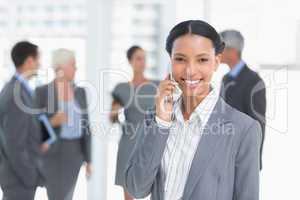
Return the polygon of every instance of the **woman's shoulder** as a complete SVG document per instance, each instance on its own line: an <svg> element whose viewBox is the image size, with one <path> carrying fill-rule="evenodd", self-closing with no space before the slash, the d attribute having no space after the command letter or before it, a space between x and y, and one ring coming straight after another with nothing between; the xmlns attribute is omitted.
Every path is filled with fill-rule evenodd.
<svg viewBox="0 0 300 200"><path fill-rule="evenodd" d="M117 83L115 86L113 90L125 90L123 89L128 88L130 83L128 82L120 82L121 83Z"/></svg>
<svg viewBox="0 0 300 200"><path fill-rule="evenodd" d="M130 87L129 86L129 82L121 82L117 84L116 84L112 91L113 98L114 97L121 96L125 94L126 92L127 94Z"/></svg>
<svg viewBox="0 0 300 200"><path fill-rule="evenodd" d="M156 88L159 86L160 82L159 80L149 80L144 84L142 85L144 86L148 86L146 88L152 87L151 88L153 87Z"/></svg>
<svg viewBox="0 0 300 200"><path fill-rule="evenodd" d="M236 124L240 124L242 126L246 126L252 124L255 120L248 115L242 112L231 106L225 102L226 104L227 109L230 110L230 115L231 121L235 122Z"/></svg>
<svg viewBox="0 0 300 200"><path fill-rule="evenodd" d="M155 80L150 80L150 82L156 85L159 85L160 84L160 80L159 80L153 79Z"/></svg>
<svg viewBox="0 0 300 200"><path fill-rule="evenodd" d="M234 132L233 134L237 137L234 138L239 138L239 141L243 138L250 132L255 133L255 137L261 133L261 128L259 122L248 115L234 108L225 102L226 110L226 114L230 119L231 124Z"/></svg>

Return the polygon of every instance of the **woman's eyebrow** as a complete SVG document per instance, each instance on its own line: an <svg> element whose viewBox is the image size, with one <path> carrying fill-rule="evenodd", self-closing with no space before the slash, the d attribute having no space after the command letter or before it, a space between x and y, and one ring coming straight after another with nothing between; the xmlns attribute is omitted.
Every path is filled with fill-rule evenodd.
<svg viewBox="0 0 300 200"><path fill-rule="evenodd" d="M196 57L208 56L210 54L206 53L203 53L196 55Z"/></svg>
<svg viewBox="0 0 300 200"><path fill-rule="evenodd" d="M187 56L181 53L175 53L174 56L181 56L185 57Z"/></svg>
<svg viewBox="0 0 300 200"><path fill-rule="evenodd" d="M197 55L196 56L196 57L209 56L209 54L207 53L201 53ZM175 53L174 56L179 56L188 57L184 54L180 53Z"/></svg>

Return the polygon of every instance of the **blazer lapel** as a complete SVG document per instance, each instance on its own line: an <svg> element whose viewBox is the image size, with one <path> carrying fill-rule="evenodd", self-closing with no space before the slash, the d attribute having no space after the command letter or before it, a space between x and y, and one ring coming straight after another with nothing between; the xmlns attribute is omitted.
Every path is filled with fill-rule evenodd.
<svg viewBox="0 0 300 200"><path fill-rule="evenodd" d="M50 113L56 113L58 110L58 101L59 103L58 97L58 93L57 88L55 84L55 81L53 81L49 84L48 93L52 95L48 95L48 101L50 105L48 105L51 111L54 111ZM78 88L75 84L74 87L74 97L76 101L77 101L80 106L80 108L83 108L84 105L82 101L82 95L81 97L79 86Z"/></svg>
<svg viewBox="0 0 300 200"><path fill-rule="evenodd" d="M84 110L84 107L83 96L82 96L80 88L76 86L74 86L74 97L76 101L82 110L83 108Z"/></svg>
<svg viewBox="0 0 300 200"><path fill-rule="evenodd" d="M188 177L185 187L183 199L190 199L190 195L191 195L196 185L208 166L216 151L217 146L222 139L222 126L228 121L225 114L227 112L223 109L226 107L224 102L220 97L206 125L204 129L197 149L194 157Z"/></svg>
<svg viewBox="0 0 300 200"><path fill-rule="evenodd" d="M52 81L49 85L47 93L47 95L46 95L48 99L48 105L47 105L50 112L48 113L55 114L58 110L58 93L55 83L55 81Z"/></svg>
<svg viewBox="0 0 300 200"><path fill-rule="evenodd" d="M24 106L23 109L25 109L26 112L30 111L30 109L34 108L33 105L33 98L23 85L18 79L14 78L13 79L11 83L13 86L13 90L14 100L17 102L15 103L19 103L18 106ZM21 102L18 102L19 101Z"/></svg>

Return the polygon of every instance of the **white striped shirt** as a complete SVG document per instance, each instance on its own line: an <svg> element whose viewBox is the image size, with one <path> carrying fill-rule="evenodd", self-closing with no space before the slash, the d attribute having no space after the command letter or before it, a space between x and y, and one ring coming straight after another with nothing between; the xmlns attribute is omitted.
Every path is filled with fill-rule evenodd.
<svg viewBox="0 0 300 200"><path fill-rule="evenodd" d="M161 169L163 173L164 187L164 200L177 200L181 198L183 194L185 186L194 156L201 138L202 133L202 129L206 124L215 106L218 99L218 92L213 89L203 101L197 106L195 110L187 121L184 120L181 109L182 102L181 98L177 103L174 104L174 120L170 123L164 121L156 117L158 125L166 127L170 127L170 132L165 149L161 165Z"/></svg>

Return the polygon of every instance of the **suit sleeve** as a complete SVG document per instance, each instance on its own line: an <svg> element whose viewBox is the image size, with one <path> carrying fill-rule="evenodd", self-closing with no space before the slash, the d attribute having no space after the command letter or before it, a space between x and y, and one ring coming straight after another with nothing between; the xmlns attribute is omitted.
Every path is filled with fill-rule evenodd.
<svg viewBox="0 0 300 200"><path fill-rule="evenodd" d="M82 89L83 93L83 97L84 99L85 105L83 121L83 126L84 134L81 140L82 149L84 157L85 162L90 163L91 161L91 142L92 138L91 133L90 124L88 110L88 105L87 100L86 93L84 89Z"/></svg>
<svg viewBox="0 0 300 200"><path fill-rule="evenodd" d="M250 90L249 95L250 95L247 99L246 104L247 102L247 114L259 122L261 126L262 130L262 138L260 146L260 155L262 158L262 153L264 140L265 136L265 126L266 120L265 116L266 112L266 90L264 82L260 79L253 84L252 88L248 89ZM262 167L262 162L261 164L261 169Z"/></svg>
<svg viewBox="0 0 300 200"><path fill-rule="evenodd" d="M132 153L126 168L125 175L125 186L127 190L133 197L138 198L143 198L147 196L151 193L151 189L154 182L156 178L160 165L168 136L169 130L168 128L164 128L156 123L154 119L150 119L149 123L141 123L141 125L138 129L138 138L133 153Z"/></svg>
<svg viewBox="0 0 300 200"><path fill-rule="evenodd" d="M38 109L40 109L40 114L45 114L49 119L50 117L50 116L48 112L46 112L47 110L45 104L46 106L46 102L47 97L45 97L44 87L37 87L35 91L35 102ZM48 133L47 129L43 123L41 122L40 121L42 137L43 142L47 141L50 137L49 133Z"/></svg>
<svg viewBox="0 0 300 200"><path fill-rule="evenodd" d="M54 106L56 100L57 102L57 100L54 95L55 91L51 90L48 85L44 85L46 86L42 86L35 89L35 101L39 109L41 109L41 114L45 114L48 118L49 120L56 112Z"/></svg>
<svg viewBox="0 0 300 200"><path fill-rule="evenodd" d="M118 86L117 84L111 93L113 101L115 101L122 105L123 106L124 106L122 101L120 88L121 86L119 83Z"/></svg>
<svg viewBox="0 0 300 200"><path fill-rule="evenodd" d="M31 118L25 113L16 105L14 101L11 101L7 113L3 117L3 128L5 148L6 153L10 164L17 177L21 180L24 185L28 187L32 187L36 186L37 182L37 168L34 164L33 158L32 158L30 152L29 154L28 148L29 126ZM18 118L16 121L16 117Z"/></svg>
<svg viewBox="0 0 300 200"><path fill-rule="evenodd" d="M35 91L35 101L38 108L43 108L44 102L43 104L42 98L43 100L42 96L43 92L42 94L42 88L36 88Z"/></svg>
<svg viewBox="0 0 300 200"><path fill-rule="evenodd" d="M259 198L259 152L261 136L261 128L258 122L254 121L250 127L246 132L245 137L241 141L236 157L235 164L235 175L233 200L258 200Z"/></svg>

